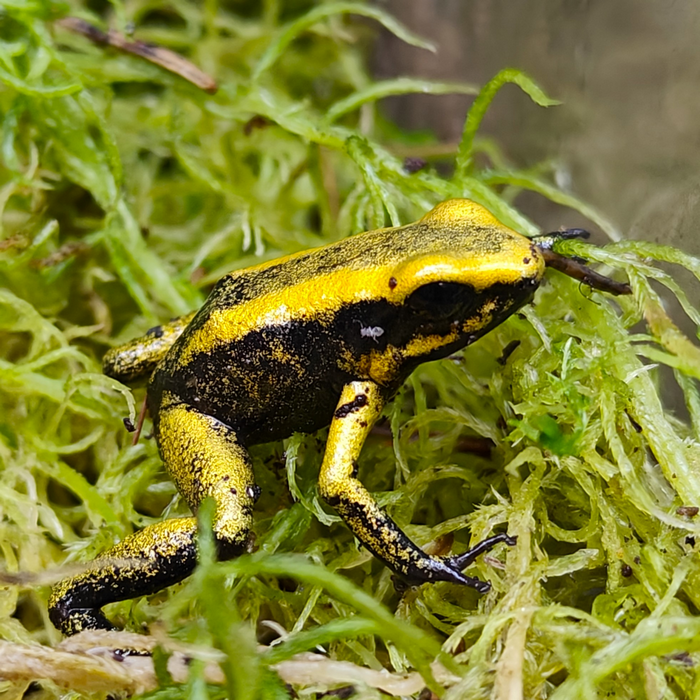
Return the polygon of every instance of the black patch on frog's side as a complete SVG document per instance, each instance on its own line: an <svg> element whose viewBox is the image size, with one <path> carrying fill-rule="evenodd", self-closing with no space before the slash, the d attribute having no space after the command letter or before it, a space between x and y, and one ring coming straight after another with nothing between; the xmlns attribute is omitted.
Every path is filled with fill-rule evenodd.
<svg viewBox="0 0 700 700"><path fill-rule="evenodd" d="M337 345L332 342L330 330L317 321L282 324L247 333L243 337L220 346L207 353L194 356L187 366L169 365L176 370L169 374L161 370L157 372L151 385L156 401L161 391L173 392L185 403L193 405L196 397L196 409L230 425L241 442L248 445L267 442L286 437L293 432L312 432L329 423L335 409L343 386L352 378L337 367Z"/></svg>

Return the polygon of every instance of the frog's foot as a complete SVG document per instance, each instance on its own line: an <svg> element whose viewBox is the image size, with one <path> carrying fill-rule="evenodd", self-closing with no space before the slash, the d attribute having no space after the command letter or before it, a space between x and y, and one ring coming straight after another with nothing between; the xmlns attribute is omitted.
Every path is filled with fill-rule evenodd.
<svg viewBox="0 0 700 700"><path fill-rule="evenodd" d="M196 564L196 519L191 517L167 520L148 527L132 535L92 562L83 572L59 582L52 590L49 602L49 616L53 624L66 635L72 635L87 630L114 630L113 626L101 611L102 606L114 602L152 593L183 579L191 573Z"/></svg>
<svg viewBox="0 0 700 700"><path fill-rule="evenodd" d="M517 536L511 536L505 533L501 533L496 535L486 538L469 550L457 556L447 558L446 560L451 567L461 571L469 566L481 555L491 551L497 544L504 543L509 546L514 546L517 542Z"/></svg>
<svg viewBox="0 0 700 700"><path fill-rule="evenodd" d="M446 581L468 586L483 594L491 589L491 584L474 577L468 576L462 573L464 569L471 565L479 556L489 551L502 542L513 547L516 543L517 537L502 533L485 539L469 550L457 556L441 558L431 557L427 555L416 559L410 567L410 573L405 579L408 585L418 585L423 582L438 581Z"/></svg>
<svg viewBox="0 0 700 700"><path fill-rule="evenodd" d="M65 595L61 597L52 598L50 603L49 616L53 624L65 634L69 635L86 630L100 630L111 631L115 629L114 625L106 618L99 608L86 608L74 607L75 603L70 595Z"/></svg>
<svg viewBox="0 0 700 700"><path fill-rule="evenodd" d="M487 593L491 587L490 583L464 574L461 570L451 563L450 559L433 557L426 554L418 554L421 550L416 549L414 553L414 560L405 572L397 572L394 582L396 589L400 591L405 588L416 586L429 582L448 582L467 586L475 589L480 593Z"/></svg>

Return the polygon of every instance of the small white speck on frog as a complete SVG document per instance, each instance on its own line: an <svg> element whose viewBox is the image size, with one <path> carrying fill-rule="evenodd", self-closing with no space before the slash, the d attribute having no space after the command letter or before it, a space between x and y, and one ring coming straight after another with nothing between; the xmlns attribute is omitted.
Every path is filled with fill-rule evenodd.
<svg viewBox="0 0 700 700"><path fill-rule="evenodd" d="M359 320L355 321L360 324L360 334L362 338L370 338L376 342L377 342L379 337L381 337L384 333L384 328L377 326L371 327L367 326L363 326Z"/></svg>

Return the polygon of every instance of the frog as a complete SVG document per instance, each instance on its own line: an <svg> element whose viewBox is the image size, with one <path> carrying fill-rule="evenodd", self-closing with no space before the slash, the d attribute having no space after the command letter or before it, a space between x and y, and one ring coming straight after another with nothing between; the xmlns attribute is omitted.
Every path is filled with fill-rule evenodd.
<svg viewBox="0 0 700 700"><path fill-rule="evenodd" d="M54 585L49 599L49 618L64 635L114 627L101 610L106 604L152 594L187 578L197 566L197 512L206 498L216 503L212 527L218 559L228 560L248 551L255 502L260 496L248 448L329 427L318 482L319 494L340 516L361 545L384 563L405 586L442 581L487 592L491 584L464 572L478 557L500 544L515 545L517 534L495 533L459 555L439 556L425 552L406 535L358 479L358 458L371 429L407 378L420 364L449 357L483 337L530 301L550 266L597 289L615 294L628 293L630 288L553 251L557 239L586 236L579 228L528 238L500 222L487 208L467 198L441 202L415 223L356 234L333 243L232 272L219 279L200 310L149 330L145 335L105 353L102 368L107 375L127 384L147 380L147 405L164 468L191 510L191 516L166 519L138 530L92 561L85 570Z"/></svg>

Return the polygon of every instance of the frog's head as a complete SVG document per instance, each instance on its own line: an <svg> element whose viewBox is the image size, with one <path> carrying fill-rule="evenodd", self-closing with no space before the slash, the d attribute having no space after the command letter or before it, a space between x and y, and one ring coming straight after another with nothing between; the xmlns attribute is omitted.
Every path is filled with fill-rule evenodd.
<svg viewBox="0 0 700 700"><path fill-rule="evenodd" d="M545 262L543 254L533 242L502 224L482 206L463 198L441 203L418 222L408 228L414 247L389 273L387 300L402 305L409 314L413 313L420 335L451 336L457 333L462 340L475 339L502 321L531 299L544 274Z"/></svg>
<svg viewBox="0 0 700 700"><path fill-rule="evenodd" d="M625 293L628 289L590 270L577 261L556 254L551 249L555 238L584 235L582 230L574 230L530 239L505 226L483 207L467 199L454 199L441 203L412 227L413 250L394 267L388 280L388 299L403 306L415 319L414 325L416 337L434 336L440 346L452 345L451 339L458 335L457 344L466 344L486 333L531 300L544 275L546 266L552 266L597 288L614 293Z"/></svg>

